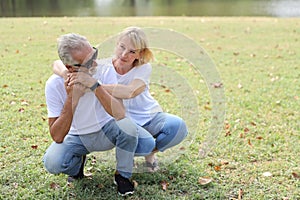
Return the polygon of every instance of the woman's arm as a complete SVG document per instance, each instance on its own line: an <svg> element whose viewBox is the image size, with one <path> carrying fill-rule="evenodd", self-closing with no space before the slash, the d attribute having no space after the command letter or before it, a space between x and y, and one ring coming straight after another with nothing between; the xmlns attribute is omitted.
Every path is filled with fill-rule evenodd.
<svg viewBox="0 0 300 200"><path fill-rule="evenodd" d="M116 84L102 85L102 87L106 90L113 96L120 99L128 99L133 98L138 95L142 93L145 89L146 88L146 84L142 80L138 79L134 79L129 85Z"/></svg>
<svg viewBox="0 0 300 200"><path fill-rule="evenodd" d="M53 73L55 73L55 74L60 76L64 78L65 81L68 77L68 74L69 72L65 66L62 62L61 60L57 60L53 62Z"/></svg>

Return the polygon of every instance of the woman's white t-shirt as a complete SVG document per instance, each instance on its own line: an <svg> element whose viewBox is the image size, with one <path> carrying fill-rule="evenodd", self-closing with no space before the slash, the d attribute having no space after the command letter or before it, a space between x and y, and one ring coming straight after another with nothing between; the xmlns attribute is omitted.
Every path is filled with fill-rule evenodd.
<svg viewBox="0 0 300 200"><path fill-rule="evenodd" d="M128 85L135 79L142 80L146 85L145 90L140 94L133 98L129 99L123 99L123 102L126 109L126 115L137 123L137 124L142 126L152 119L158 112L162 112L162 109L159 104L151 95L149 89L150 79L152 67L149 63L132 68L130 71L123 75L121 75L116 72L118 81L118 84Z"/></svg>

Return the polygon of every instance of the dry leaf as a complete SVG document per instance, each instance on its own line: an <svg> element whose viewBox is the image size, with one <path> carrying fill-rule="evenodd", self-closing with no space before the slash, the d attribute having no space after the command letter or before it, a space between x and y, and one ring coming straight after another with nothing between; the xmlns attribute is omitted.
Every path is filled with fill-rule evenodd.
<svg viewBox="0 0 300 200"><path fill-rule="evenodd" d="M32 145L31 148L33 149L37 149L38 147L38 145Z"/></svg>
<svg viewBox="0 0 300 200"><path fill-rule="evenodd" d="M261 140L264 138L261 136L257 136L256 139Z"/></svg>
<svg viewBox="0 0 300 200"><path fill-rule="evenodd" d="M249 130L246 126L246 128L244 128L244 132L246 133L250 131Z"/></svg>
<svg viewBox="0 0 300 200"><path fill-rule="evenodd" d="M18 111L21 113L22 113L26 110L24 108L20 108Z"/></svg>
<svg viewBox="0 0 300 200"><path fill-rule="evenodd" d="M221 163L221 165L228 165L229 163L229 161L223 160L219 163Z"/></svg>
<svg viewBox="0 0 300 200"><path fill-rule="evenodd" d="M226 123L224 128L226 129L226 130L230 128L230 124L228 123Z"/></svg>
<svg viewBox="0 0 300 200"><path fill-rule="evenodd" d="M53 182L50 184L50 188L53 189L57 189L61 187L57 184Z"/></svg>
<svg viewBox="0 0 300 200"><path fill-rule="evenodd" d="M251 122L250 123L252 126L256 126L256 123L255 122Z"/></svg>
<svg viewBox="0 0 300 200"><path fill-rule="evenodd" d="M220 171L221 170L221 166L214 166L214 170L216 171Z"/></svg>
<svg viewBox="0 0 300 200"><path fill-rule="evenodd" d="M212 109L209 105L205 104L207 105L204 105L204 109L207 110L211 110Z"/></svg>
<svg viewBox="0 0 300 200"><path fill-rule="evenodd" d="M212 86L215 88L221 88L223 85L223 83L212 83Z"/></svg>
<svg viewBox="0 0 300 200"><path fill-rule="evenodd" d="M292 174L294 178L299 179L300 179L300 175L295 172L292 173Z"/></svg>
<svg viewBox="0 0 300 200"><path fill-rule="evenodd" d="M208 177L199 177L198 182L200 185L205 185L209 184L212 180L212 178Z"/></svg>
<svg viewBox="0 0 300 200"><path fill-rule="evenodd" d="M22 105L28 106L30 104L25 101L22 101L21 104Z"/></svg>
<svg viewBox="0 0 300 200"><path fill-rule="evenodd" d="M252 144L249 138L248 140L248 145L252 146Z"/></svg>
<svg viewBox="0 0 300 200"><path fill-rule="evenodd" d="M9 86L5 84L6 85L1 86L4 88L7 88Z"/></svg>
<svg viewBox="0 0 300 200"><path fill-rule="evenodd" d="M162 181L161 184L163 190L166 191L169 184L167 181Z"/></svg>
<svg viewBox="0 0 300 200"><path fill-rule="evenodd" d="M134 180L132 180L134 187L135 188L139 187L138 186L138 182Z"/></svg>

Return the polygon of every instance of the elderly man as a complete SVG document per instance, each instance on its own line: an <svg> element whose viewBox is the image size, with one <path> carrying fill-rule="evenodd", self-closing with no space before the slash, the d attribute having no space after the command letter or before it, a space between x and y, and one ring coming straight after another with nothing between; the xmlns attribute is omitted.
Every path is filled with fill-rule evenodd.
<svg viewBox="0 0 300 200"><path fill-rule="evenodd" d="M104 151L116 147L116 157L117 163L114 181L117 185L119 194L123 196L129 194L133 194L134 188L130 178L132 174L133 162L134 155L137 151L139 130L133 122L125 117L125 110L121 101L113 97L101 87L102 82L108 84L117 82L116 78L114 73L110 72L110 68L101 67L97 66L96 60L98 50L92 47L85 37L75 34L67 34L61 36L58 40L58 53L61 60L70 72L81 72L77 74L84 74L83 83L70 84L70 78L65 81L61 76L53 75L47 80L45 91L48 113L50 134L54 142L51 145L47 150L43 159L45 167L49 172L55 174L64 173L69 175L68 181L83 178L83 171L85 160L85 155L94 151ZM142 140L145 144L138 144L143 146L143 152L138 152L141 154L148 154L153 150L155 143L152 137L148 137Z"/></svg>

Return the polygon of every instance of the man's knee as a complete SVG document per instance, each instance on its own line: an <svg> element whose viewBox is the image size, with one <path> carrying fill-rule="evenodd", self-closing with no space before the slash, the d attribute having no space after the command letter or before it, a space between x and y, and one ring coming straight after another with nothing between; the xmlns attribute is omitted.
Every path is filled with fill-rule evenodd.
<svg viewBox="0 0 300 200"><path fill-rule="evenodd" d="M138 131L136 126L130 119L126 118L123 119L118 121L116 121L116 123L120 129L121 130L127 134L132 137L137 137L138 135Z"/></svg>
<svg viewBox="0 0 300 200"><path fill-rule="evenodd" d="M44 155L43 160L43 162L46 169L49 173L53 174L57 174L61 173L62 164L62 160L60 156L51 154L48 152Z"/></svg>

